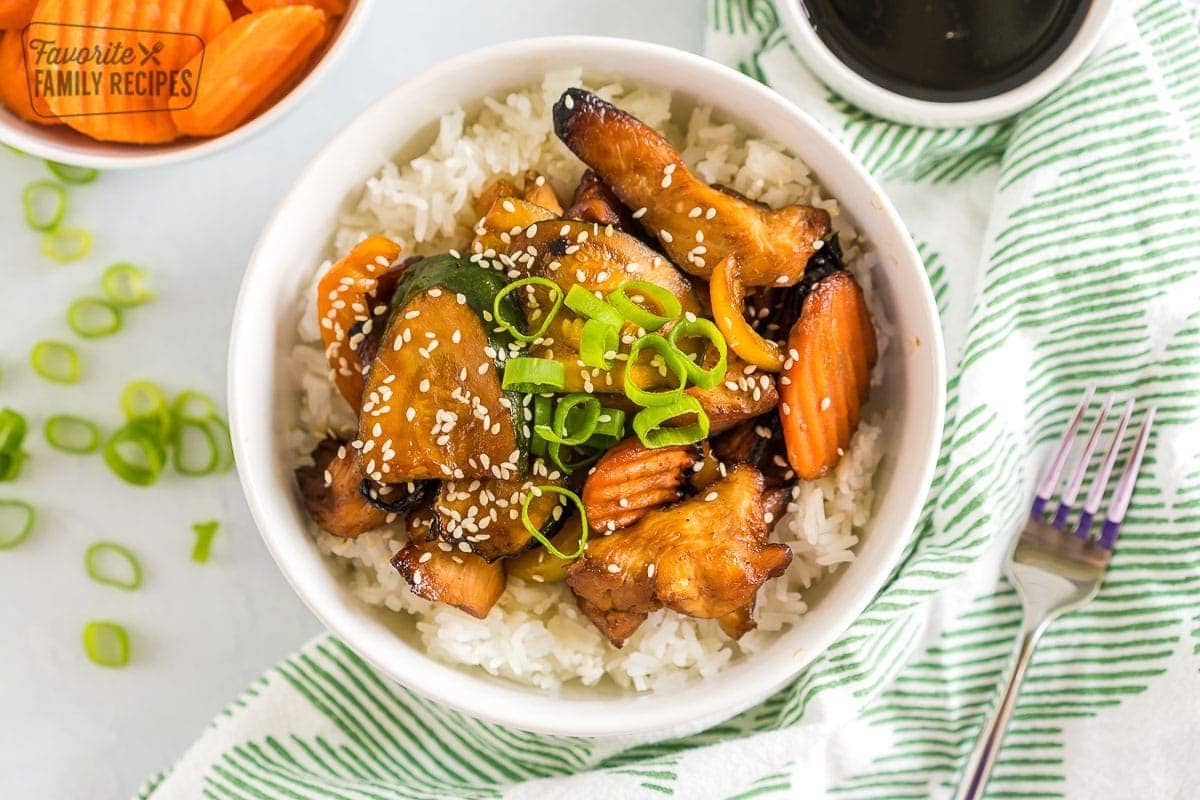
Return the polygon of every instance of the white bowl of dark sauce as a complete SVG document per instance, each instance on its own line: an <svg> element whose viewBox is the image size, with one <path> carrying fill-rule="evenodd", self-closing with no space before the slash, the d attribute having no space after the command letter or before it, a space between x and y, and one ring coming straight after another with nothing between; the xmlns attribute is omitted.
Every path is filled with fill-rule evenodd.
<svg viewBox="0 0 1200 800"><path fill-rule="evenodd" d="M835 0L782 0L776 6L800 56L824 83L854 104L878 116L910 124L941 127L976 125L1009 117L1041 100L1068 79L1098 44L1117 0Z"/></svg>

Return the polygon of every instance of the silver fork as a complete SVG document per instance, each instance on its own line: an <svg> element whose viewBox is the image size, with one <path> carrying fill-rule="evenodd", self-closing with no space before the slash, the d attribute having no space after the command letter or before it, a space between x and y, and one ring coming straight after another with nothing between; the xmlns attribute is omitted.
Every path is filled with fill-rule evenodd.
<svg viewBox="0 0 1200 800"><path fill-rule="evenodd" d="M1127 403L1073 530L1067 526L1103 427L1114 403L1111 396L1106 400L1088 436L1083 451L1063 490L1050 522L1046 518L1047 507L1058 485L1076 435L1093 397L1093 389L1088 388L1036 490L1029 517L1010 548L1006 563L1006 574L1021 599L1024 611L1020 633L1005 689L968 760L955 800L975 800L982 797L1016 703L1022 682L1038 641L1050 624L1062 614L1081 607L1096 596L1108 566L1119 528L1128 509L1152 427L1154 408L1148 410L1138 432L1129 460L1114 490L1100 531L1092 530L1135 405L1132 400Z"/></svg>

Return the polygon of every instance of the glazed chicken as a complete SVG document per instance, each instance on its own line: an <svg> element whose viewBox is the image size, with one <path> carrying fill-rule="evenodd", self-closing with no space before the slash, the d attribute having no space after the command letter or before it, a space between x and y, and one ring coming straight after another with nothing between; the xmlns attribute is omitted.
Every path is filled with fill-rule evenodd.
<svg viewBox="0 0 1200 800"><path fill-rule="evenodd" d="M749 465L738 465L709 487L707 492L666 508L650 511L631 527L591 541L584 555L566 569L568 584L580 599L591 605L593 621L611 612L643 615L664 606L692 617L718 619L747 606L765 581L782 574L792 559L787 545L769 543L762 499L763 481L761 474Z"/></svg>
<svg viewBox="0 0 1200 800"><path fill-rule="evenodd" d="M494 181L485 188L472 205L477 217L483 217L497 200L503 198L518 198L529 202L547 210L553 215L562 216L563 209L553 188L542 175L535 170L527 170L523 177L523 188L519 189L512 181L501 179Z"/></svg>
<svg viewBox="0 0 1200 800"><path fill-rule="evenodd" d="M387 520L388 512L371 503L359 490L363 480L356 452L347 441L331 437L320 442L312 454L315 464L295 469L295 476L310 516L318 526L329 533L348 538L354 538L365 532L382 526Z"/></svg>
<svg viewBox="0 0 1200 800"><path fill-rule="evenodd" d="M408 582L414 594L427 600L450 604L477 618L484 619L505 590L505 572L502 562L489 563L481 557L472 553L460 551L446 543L433 538L430 534L431 520L427 514L416 514L408 522L409 542L391 558L391 564Z"/></svg>
<svg viewBox="0 0 1200 800"><path fill-rule="evenodd" d="M799 204L772 210L707 184L691 173L678 153L665 138L634 117L593 94L580 89L568 89L553 108L555 132L561 140L605 182L625 205L641 213L640 222L657 237L662 249L675 264L692 275L707 278L718 261L731 253L739 256L746 286L790 285L800 281L809 260L832 230L828 212Z"/></svg>
<svg viewBox="0 0 1200 800"><path fill-rule="evenodd" d="M639 226L630 209L624 205L608 185L593 171L589 169L584 172L574 194L571 207L564 213L566 218L613 226L617 229L637 236Z"/></svg>

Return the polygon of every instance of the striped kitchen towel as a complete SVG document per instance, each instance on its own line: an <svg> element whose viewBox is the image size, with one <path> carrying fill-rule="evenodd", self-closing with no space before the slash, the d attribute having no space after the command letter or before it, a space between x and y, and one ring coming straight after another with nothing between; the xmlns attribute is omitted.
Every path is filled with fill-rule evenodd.
<svg viewBox="0 0 1200 800"><path fill-rule="evenodd" d="M914 543L885 589L846 634L789 686L758 707L699 735L638 744L538 736L483 723L425 701L382 677L334 638L320 638L270 671L222 715L172 770L149 781L141 796L180 798L580 798L947 798L996 691L1017 627L1019 606L1000 576L1000 557L1030 490L1031 471L1088 384L1158 407L1157 433L1107 581L1097 601L1053 627L1035 659L988 794L990 798L1193 798L1200 783L1200 146L1200 32L1195 5L1181 0L1138 0L1122 7L1105 43L1066 85L1015 120L972 129L932 130L877 121L829 93L798 63L769 0L711 0L709 54L773 86L820 119L881 179L919 242L947 331L950 405L938 474Z"/></svg>

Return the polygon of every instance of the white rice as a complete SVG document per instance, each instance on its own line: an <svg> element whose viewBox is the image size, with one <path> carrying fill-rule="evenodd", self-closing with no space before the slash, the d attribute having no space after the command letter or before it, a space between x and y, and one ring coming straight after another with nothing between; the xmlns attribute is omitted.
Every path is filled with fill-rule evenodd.
<svg viewBox="0 0 1200 800"><path fill-rule="evenodd" d="M735 643L712 620L695 620L668 610L656 611L621 650L614 649L580 612L566 585L527 584L515 579L486 619L480 621L454 608L417 598L388 561L404 542L404 530L381 530L348 540L311 529L321 551L345 561L354 593L365 602L411 615L429 655L446 662L479 666L491 674L552 690L573 679L590 686L606 678L638 691L673 687L715 674L730 663L764 647L805 613L804 589L854 558L853 549L873 507L873 476L882 452L880 423L874 417L862 424L833 476L799 485L787 514L776 525L772 538L790 545L795 557L786 575L766 583L759 593L755 617L758 627ZM658 90L586 83L577 72L549 73L541 86L487 101L470 115L459 109L442 118L437 138L427 152L407 163L386 165L368 183L356 210L344 218L335 238L334 254L339 256L368 234L382 233L403 244L406 254L428 254L467 246L475 219L470 205L486 184L499 177L513 177L532 167L546 176L564 200L569 198L584 166L552 134L551 107L566 87L583 86L616 103L671 138L693 171L711 183L719 183L774 206L803 201L830 211L849 265L871 300L870 266L848 221L839 215L836 201L822 196L804 163L769 141L749 138L731 124L718 124L707 107L693 110L685 122L672 116L670 94ZM298 300L298 342L292 350L299 420L288 441L298 464L310 463L308 454L327 431L354 431L354 415L331 383L316 322L315 284L330 262L315 269L312 284ZM889 330L881 309L871 304L883 351Z"/></svg>

